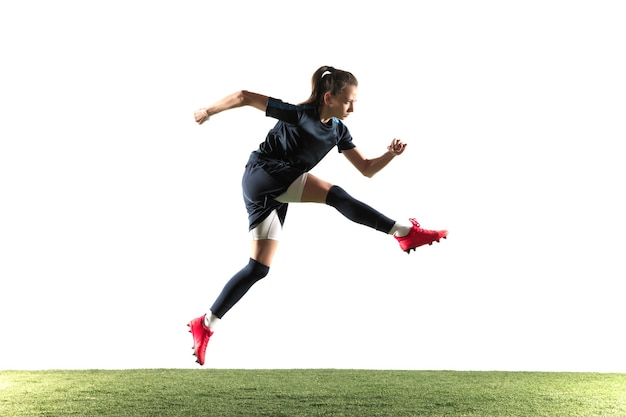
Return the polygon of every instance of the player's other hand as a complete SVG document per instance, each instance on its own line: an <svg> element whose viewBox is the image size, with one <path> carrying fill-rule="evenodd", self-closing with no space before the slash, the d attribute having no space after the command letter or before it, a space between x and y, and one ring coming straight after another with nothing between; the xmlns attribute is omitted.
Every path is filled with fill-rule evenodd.
<svg viewBox="0 0 626 417"><path fill-rule="evenodd" d="M399 139L394 138L391 143L387 148L389 152L396 156L401 155L404 151L407 145L408 144L404 143Z"/></svg>
<svg viewBox="0 0 626 417"><path fill-rule="evenodd" d="M196 122L201 125L203 123L209 120L209 116L206 108L204 108L196 111L195 110L194 117Z"/></svg>

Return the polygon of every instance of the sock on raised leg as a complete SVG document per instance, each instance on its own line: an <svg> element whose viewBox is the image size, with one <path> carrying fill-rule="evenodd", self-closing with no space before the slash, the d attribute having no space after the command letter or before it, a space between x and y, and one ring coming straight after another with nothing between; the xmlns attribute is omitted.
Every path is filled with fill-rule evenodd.
<svg viewBox="0 0 626 417"><path fill-rule="evenodd" d="M389 232L389 234L399 237L403 237L407 235L409 233L413 226L411 223L406 223L396 222Z"/></svg>

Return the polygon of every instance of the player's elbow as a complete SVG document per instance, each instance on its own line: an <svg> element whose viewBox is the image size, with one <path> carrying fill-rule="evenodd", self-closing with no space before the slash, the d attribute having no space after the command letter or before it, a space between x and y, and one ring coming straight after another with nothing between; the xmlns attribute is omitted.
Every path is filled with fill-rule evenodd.
<svg viewBox="0 0 626 417"><path fill-rule="evenodd" d="M248 104L247 101L249 101L248 91L244 90L241 90L234 93L233 98L235 102L237 107L243 106Z"/></svg>
<svg viewBox="0 0 626 417"><path fill-rule="evenodd" d="M254 94L246 90L240 90L232 94L231 98L233 102L233 107L237 107L250 106L255 104L254 100L255 96Z"/></svg>
<svg viewBox="0 0 626 417"><path fill-rule="evenodd" d="M362 165L359 168L360 173L364 176L368 178L372 178L377 172L377 170L375 170L373 165L370 160L364 160Z"/></svg>
<svg viewBox="0 0 626 417"><path fill-rule="evenodd" d="M263 95L252 92L245 90L241 90L238 94L239 106L251 106L260 110L265 111L267 103L268 97Z"/></svg>
<svg viewBox="0 0 626 417"><path fill-rule="evenodd" d="M372 178L376 173L378 171L373 170L368 166L367 166L360 170L360 171L362 175L368 178Z"/></svg>

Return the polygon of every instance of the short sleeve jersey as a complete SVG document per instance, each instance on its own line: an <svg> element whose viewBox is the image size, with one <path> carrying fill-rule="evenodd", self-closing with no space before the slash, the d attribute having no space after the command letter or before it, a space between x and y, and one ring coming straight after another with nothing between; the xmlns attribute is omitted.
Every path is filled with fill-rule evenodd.
<svg viewBox="0 0 626 417"><path fill-rule="evenodd" d="M266 116L278 119L277 123L269 132L265 140L256 152L267 158L286 162L292 167L305 172L310 170L321 161L324 156L336 145L339 152L355 148L348 128L338 118L333 118L327 123L323 123L320 119L317 106L308 104L302 105L295 105L286 103L274 98L268 98L266 110Z"/></svg>

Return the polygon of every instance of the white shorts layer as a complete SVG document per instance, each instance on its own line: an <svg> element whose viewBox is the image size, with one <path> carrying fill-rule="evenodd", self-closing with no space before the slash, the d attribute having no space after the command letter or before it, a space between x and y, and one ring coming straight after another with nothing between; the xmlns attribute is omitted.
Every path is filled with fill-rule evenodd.
<svg viewBox="0 0 626 417"><path fill-rule="evenodd" d="M282 229L276 210L273 210L267 218L260 223L250 232L253 240L263 240L268 239L275 240L279 240ZM300 202L308 174L304 173L297 178L289 187L285 192L276 198L276 201L283 203Z"/></svg>

